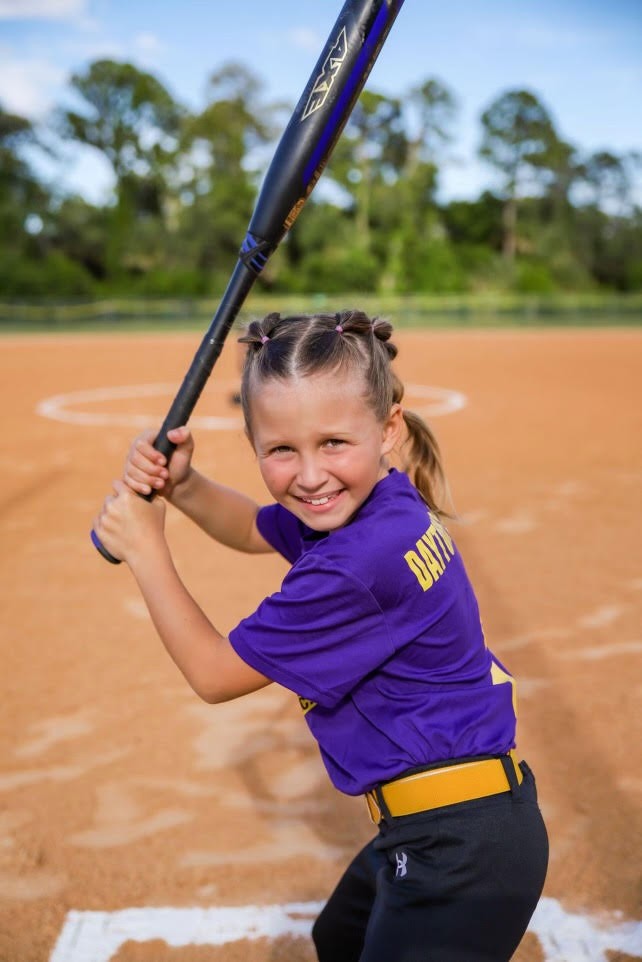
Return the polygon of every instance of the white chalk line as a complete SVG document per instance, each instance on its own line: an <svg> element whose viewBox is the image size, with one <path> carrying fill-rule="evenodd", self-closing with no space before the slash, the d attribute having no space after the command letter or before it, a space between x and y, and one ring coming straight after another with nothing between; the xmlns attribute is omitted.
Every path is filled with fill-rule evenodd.
<svg viewBox="0 0 642 962"><path fill-rule="evenodd" d="M61 422L83 426L124 426L140 428L149 426L152 416L134 412L117 413L86 410L86 406L117 400L138 399L156 397L173 397L179 385L171 383L158 383L107 387L57 394L41 400L36 407L36 413L43 417ZM467 405L467 397L459 391L435 386L408 384L405 391L410 397L430 402L415 409L422 415L432 417L442 416L459 411ZM192 427L202 430L239 430L244 426L240 416L224 416L196 415L189 420ZM217 381L217 387L230 394L238 390L238 381Z"/></svg>
<svg viewBox="0 0 642 962"><path fill-rule="evenodd" d="M69 912L60 936L50 957L50 962L108 962L126 941L144 942L160 938L173 947L184 947L192 945L220 945L245 939L253 940L263 937L274 939L284 936L308 937L314 919L324 904L310 902L279 905L212 908L134 908L113 912Z"/></svg>
<svg viewBox="0 0 642 962"><path fill-rule="evenodd" d="M292 937L309 939L313 921L323 906L323 901L261 906L172 908L156 907L131 908L113 912L69 911L49 962L109 962L126 941L144 942L160 939L172 947L185 947L193 945L221 945L245 939ZM602 918L567 912L556 898L541 898L528 929L539 940L545 962L608 962L607 952L623 952L634 958L642 958L642 922L623 921L619 912Z"/></svg>
<svg viewBox="0 0 642 962"><path fill-rule="evenodd" d="M134 400L153 397L172 397L179 386L173 383L158 383L107 387L60 394L44 399L38 403L35 410L40 416L65 423L86 426L115 426L148 427L154 416L134 412L118 413L69 409L73 407L125 399ZM191 419L192 426L207 430L234 430L243 426L239 417L226 417L198 416Z"/></svg>

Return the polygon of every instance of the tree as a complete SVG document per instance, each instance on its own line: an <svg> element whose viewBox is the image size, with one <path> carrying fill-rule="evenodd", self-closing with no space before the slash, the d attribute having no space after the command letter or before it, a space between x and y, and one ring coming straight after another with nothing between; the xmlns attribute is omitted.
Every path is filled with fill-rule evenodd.
<svg viewBox="0 0 642 962"><path fill-rule="evenodd" d="M45 192L32 173L29 166L22 156L25 147L33 146L36 142L34 130L29 120L21 116L7 112L0 106L0 216L3 227L1 237L15 248L17 239L25 236L25 225L29 214L40 214L46 199Z"/></svg>
<svg viewBox="0 0 642 962"><path fill-rule="evenodd" d="M633 188L636 174L640 167L641 156L635 152L628 152L619 156L610 151L601 150L587 156L581 166L581 175L591 191L594 206L599 209L622 214L629 213L633 204Z"/></svg>
<svg viewBox="0 0 642 962"><path fill-rule="evenodd" d="M62 128L65 135L96 148L105 154L112 166L119 186L126 176L146 177L162 168L174 158L180 121L183 112L160 81L130 64L108 60L100 60L92 63L84 74L74 74L71 79L71 85L84 101L84 111L65 111L62 116Z"/></svg>
<svg viewBox="0 0 642 962"><path fill-rule="evenodd" d="M537 164L543 175L546 193L551 202L554 216L559 219L565 218L572 206L571 195L575 186L582 179L582 166L577 148L573 145L558 137L553 135Z"/></svg>
<svg viewBox="0 0 642 962"><path fill-rule="evenodd" d="M377 206L375 201L382 186L396 183L405 161L408 146L404 128L401 101L370 90L364 90L359 98L346 127L345 133L337 146L329 170L330 175L345 191L351 202L355 226L355 242L365 250L370 249L372 223Z"/></svg>
<svg viewBox="0 0 642 962"><path fill-rule="evenodd" d="M48 191L39 183L26 159L26 150L37 146L38 142L32 125L27 118L5 111L0 105L0 292L12 295L29 295L38 291L38 284L43 276L42 265L46 252L42 232L50 199Z"/></svg>
<svg viewBox="0 0 642 962"><path fill-rule="evenodd" d="M66 198L56 207L47 230L48 245L65 256L71 261L81 266L94 281L104 281L107 276L107 255L109 243L109 213L107 209L91 205L78 195Z"/></svg>
<svg viewBox="0 0 642 962"><path fill-rule="evenodd" d="M505 258L511 263L514 259L517 248L517 233L518 201L527 186L537 180L537 173L541 170L549 148L557 139L553 123L546 109L532 92L524 90L515 90L504 93L485 110L481 118L483 134L479 150L480 156L499 171L502 178L501 192L504 200L503 221L504 234L503 251Z"/></svg>
<svg viewBox="0 0 642 962"><path fill-rule="evenodd" d="M162 241L169 175L176 156L180 123L185 111L157 78L128 63L104 59L93 62L84 73L73 74L70 83L83 102L81 109L62 111L59 116L59 126L62 137L79 141L102 152L112 166L116 181L116 204L113 211L108 260L110 272L117 274L123 270L136 272L143 268L139 256L142 244L137 243L136 236L140 230L157 245Z"/></svg>
<svg viewBox="0 0 642 962"><path fill-rule="evenodd" d="M429 78L421 84L411 89L406 101L417 121L416 133L409 135L408 166L411 169L421 160L437 165L442 150L452 139L452 127L458 111L458 101L452 91L437 78Z"/></svg>
<svg viewBox="0 0 642 962"><path fill-rule="evenodd" d="M451 128L457 113L457 101L452 91L436 78L430 78L412 89L404 100L404 113L406 146L401 167L394 187L394 201L397 214L394 229L390 231L382 280L382 288L392 290L452 290L461 288L462 281L450 240L444 228L436 200L440 159L444 148L452 139Z"/></svg>
<svg viewBox="0 0 642 962"><path fill-rule="evenodd" d="M273 118L278 106L264 104L260 99L261 83L251 72L240 64L228 63L210 77L207 90L209 101L203 111L184 120L180 141L181 161L175 186L177 202L179 233L184 250L199 269L210 273L220 265L221 281L228 271L232 256L237 253L240 239L250 217L256 192L257 171L252 168L249 158L255 157L262 147L274 139L276 128Z"/></svg>
<svg viewBox="0 0 642 962"><path fill-rule="evenodd" d="M635 201L636 178L640 163L640 156L633 151L618 155L611 151L602 150L587 155L581 165L581 173L588 192L589 202L578 208L578 244L583 262L593 277L599 284L623 291L640 289L642 285L642 225L641 212Z"/></svg>
<svg viewBox="0 0 642 962"><path fill-rule="evenodd" d="M489 191L484 191L480 197L472 200L452 200L442 208L441 215L451 243L456 252L458 260L467 277L468 285L472 287L486 284L494 280L494 268L502 246L502 201Z"/></svg>

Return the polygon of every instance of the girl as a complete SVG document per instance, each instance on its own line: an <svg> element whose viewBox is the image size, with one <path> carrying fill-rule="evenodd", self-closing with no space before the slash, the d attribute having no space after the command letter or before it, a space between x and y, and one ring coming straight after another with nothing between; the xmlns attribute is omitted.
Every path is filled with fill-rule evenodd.
<svg viewBox="0 0 642 962"><path fill-rule="evenodd" d="M247 431L273 504L260 508L245 496L206 479L191 466L193 442L187 427L169 434L178 447L168 466L146 435L130 448L124 479L106 501L94 529L107 549L130 565L162 641L194 690L209 703L235 698L276 681L297 694L334 786L351 795L364 794L378 834L352 862L313 927L313 938L320 962L499 962L510 959L526 929L545 882L548 846L531 771L515 759L514 681L485 645L477 604L458 551L442 521L437 495L445 484L434 435L420 418L401 409L403 388L390 366L396 354L389 323L357 312L285 318L273 314L249 327L241 396ZM134 496L156 490L219 542L245 552L279 551L292 565L280 589L223 638L178 579L163 532L164 502ZM405 441L410 475L389 467L388 456Z"/></svg>

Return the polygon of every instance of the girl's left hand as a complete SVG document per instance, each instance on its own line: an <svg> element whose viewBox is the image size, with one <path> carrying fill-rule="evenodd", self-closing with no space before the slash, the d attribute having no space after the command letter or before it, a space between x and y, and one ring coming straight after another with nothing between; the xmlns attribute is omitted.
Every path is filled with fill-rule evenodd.
<svg viewBox="0 0 642 962"><path fill-rule="evenodd" d="M164 544L165 501L157 497L151 503L133 493L127 485L121 481L115 481L113 485L114 494L107 497L94 524L94 530L105 548L115 557L131 565L144 553L154 552L160 544Z"/></svg>

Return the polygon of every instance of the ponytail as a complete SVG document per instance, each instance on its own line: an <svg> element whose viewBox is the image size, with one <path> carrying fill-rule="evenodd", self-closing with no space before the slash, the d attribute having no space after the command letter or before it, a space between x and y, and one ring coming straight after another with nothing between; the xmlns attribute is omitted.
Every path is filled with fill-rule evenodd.
<svg viewBox="0 0 642 962"><path fill-rule="evenodd" d="M404 408L403 415L406 432L401 451L402 461L402 468L409 476L429 508L441 517L451 517L443 506L443 502L451 499L438 442L433 432L426 422L417 414ZM393 403L401 403L404 395L404 387L397 375L393 372Z"/></svg>
<svg viewBox="0 0 642 962"><path fill-rule="evenodd" d="M403 447L408 450L403 467L426 502L429 508L441 516L450 517L441 505L449 499L449 491L438 443L431 429L421 417L413 412L404 410L403 416L407 433L407 437Z"/></svg>

